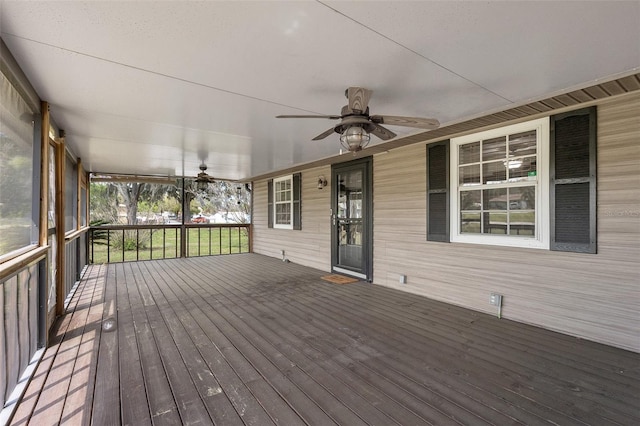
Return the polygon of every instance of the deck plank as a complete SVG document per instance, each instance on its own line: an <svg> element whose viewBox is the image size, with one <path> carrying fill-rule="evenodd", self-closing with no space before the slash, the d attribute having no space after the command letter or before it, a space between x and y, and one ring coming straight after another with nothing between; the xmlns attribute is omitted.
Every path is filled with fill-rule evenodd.
<svg viewBox="0 0 640 426"><path fill-rule="evenodd" d="M279 306L260 314L247 308L251 305L246 299L226 289L234 287L226 279L232 280L234 278L221 276L220 271L216 271L216 287L221 297L225 297L231 306L225 309L228 313L233 311L237 318L242 311L242 317L247 316L248 320L246 324L251 325L255 332L266 339L273 346L282 353L286 353L289 360L299 366L303 366L310 376L324 378L324 386L340 399L343 403L355 405L354 411L361 413L367 413L364 420L371 424L389 424L394 421L399 424L416 424L425 423L425 419L419 417L390 398L383 392L332 359L335 355L335 350L328 354L316 350L286 330L296 323L288 323L281 327L270 328L265 326L277 316L282 314ZM206 294L208 289L201 287L197 293ZM354 400L353 395L361 396L360 400ZM386 415L382 418L378 412L382 412ZM327 377L336 378L330 382Z"/></svg>
<svg viewBox="0 0 640 426"><path fill-rule="evenodd" d="M419 327L412 332L436 341L439 345L437 350L442 354L431 357L433 361L439 361L436 367L449 370L450 374L460 375L463 380L482 392L495 394L495 402L479 393L478 397L489 407L499 408L502 413L519 413L520 418L527 412L537 413L546 419L555 419L564 424L581 424L580 418L587 418L594 411L591 403L581 400L584 396L563 406L558 403L563 401L562 395L567 393L566 383L550 383L559 395L548 396L540 390L530 395L527 389L550 389L537 382L541 375L544 380L545 371L529 371L524 363L515 367L508 359L501 356L507 352L503 346L497 345L486 352L481 350L476 346L474 352L464 345L455 346L451 343L456 339L456 333L450 333L446 336L439 335L431 329L425 335ZM381 318L377 315L377 306L372 306L368 311L369 318L367 322L375 325L377 332L385 334L386 340L402 353L410 353L414 350L417 356L429 348L424 345L425 339L416 339L414 334L408 334L401 323L394 322L394 315ZM343 312L361 298L350 300L347 296L331 302L336 307L324 307L336 314ZM459 365L464 365L464 370L451 370L457 359ZM501 399L510 403L511 407L496 405ZM524 372L514 379L513 371ZM496 370L502 371L500 375L488 374ZM358 317L353 313L351 321L358 321ZM360 323L359 328L367 327L365 323ZM625 421L623 416L616 421ZM609 400L614 406L617 401ZM396 340L396 336L404 337ZM467 374L468 369L473 374ZM579 411L576 415L572 411Z"/></svg>
<svg viewBox="0 0 640 426"><path fill-rule="evenodd" d="M272 392L258 396L250 392L252 387L256 388L261 386L255 383L264 380L250 360L251 354L247 359L247 345L243 353L242 346L238 339L242 339L238 332L221 321L215 321L211 319L211 308L202 302L193 292L189 296L188 286L179 286L182 291L186 292L186 298L194 301L195 306L191 310L195 310L196 317L206 326L211 338L219 348L220 352L229 362L232 369L236 372L243 383L242 393L254 395L250 398L232 398L236 403L236 408L245 423L258 425L267 424L274 424L274 418L278 418L278 408L282 407L281 402ZM252 351L254 362L260 356ZM298 424L299 420L292 417L293 424ZM174 273L166 270L168 276ZM270 399L271 404L265 403ZM281 411L280 416L285 415Z"/></svg>
<svg viewBox="0 0 640 426"><path fill-rule="evenodd" d="M388 355L378 351L365 341L363 334L372 328L369 322L371 318L369 313L365 310L359 312L358 306L351 306L344 311L352 311L352 319L346 317L347 313L339 310L327 311L330 307L327 303L332 300L333 296L323 296L326 300L318 311L317 319L321 322L328 321L335 323L334 328L346 333L357 340L357 345L369 353L364 357L375 361L387 360L386 364L380 371L399 369L406 377L415 379L420 378L424 379L419 383L425 388L416 393L421 396L426 392L435 394L434 402L441 406L450 406L452 419L459 419L464 423L480 424L483 420L483 416L487 412L495 418L500 418L501 414L495 411L495 407L482 403L483 394L478 394L474 389L457 389L448 384L451 380L448 374L441 373L437 370L431 370L426 373L415 368L421 366L424 353L438 351L438 348L432 348L427 352L415 354L412 358L406 354L396 355L393 345ZM283 307L289 305L298 305L306 300L302 291L286 295L284 300L279 303ZM316 294L311 299L311 304L307 307L307 312L312 312L321 292L331 287L324 285L312 290ZM269 288L264 290L264 294L268 294L268 299L273 299L279 293L276 287L268 285ZM265 276L268 271L263 270L255 271L256 278ZM502 416L499 422L506 424L512 420L507 416ZM380 341L383 346L388 345L389 341L386 336ZM375 335L380 331L374 326L370 334ZM274 270L273 277L278 277L279 272ZM502 404L499 400L492 404ZM511 408L508 404L501 408Z"/></svg>
<svg viewBox="0 0 640 426"><path fill-rule="evenodd" d="M340 286L321 281L323 272L255 254L151 261L107 265L109 281L83 279L65 317L58 324L58 331L23 399L12 424L31 424L42 424L43 419L63 419L66 423L87 424L90 414L80 406L83 400L93 405L94 413L110 413L110 421L94 417L94 424L123 424L317 425L340 424L426 425L507 424L617 425L640 424L640 354L616 349L363 282ZM102 318L117 315L117 332L99 332ZM98 265L89 268L87 277L99 275ZM103 316L101 285L106 285Z"/></svg>
<svg viewBox="0 0 640 426"><path fill-rule="evenodd" d="M125 288L127 289L133 318L145 385L151 418L154 425L181 425L181 420L159 352L150 324L145 311L144 303L152 303L152 301L143 298L142 294L146 293L143 287L137 282L130 269L130 264L126 264L124 279L126 280Z"/></svg>
<svg viewBox="0 0 640 426"><path fill-rule="evenodd" d="M116 303L117 293L116 279L113 267L109 267L106 272L106 280L104 290L104 297L102 317L96 318L95 325L99 332L100 339L95 380L94 398L97 403L92 405L92 424L118 424L120 420L119 374L113 374L119 370L118 347L118 329L117 324L118 320ZM113 328L107 329L101 327L108 321L115 321Z"/></svg>
<svg viewBox="0 0 640 426"><path fill-rule="evenodd" d="M356 347L350 339L345 339L343 334L336 328L329 328L323 330L317 326L317 322L301 311L296 315L291 308L287 308L267 300L245 304L247 311L252 313L254 317L265 324L272 324L271 330L283 336L292 344L305 349L309 356L321 356L326 359L330 359L342 367L356 375L368 386L383 392L388 399L384 402L378 398L378 406L382 406L386 412L396 416L396 420L404 424L411 424L417 422L428 424L444 424L449 423L454 419L445 416L434 408L432 412L428 414L422 413L429 404L426 400L421 400L406 390L409 381L405 378L381 373L364 365L359 361L369 358L370 354L363 353L349 354L343 350L343 345L348 345Z"/></svg>
<svg viewBox="0 0 640 426"><path fill-rule="evenodd" d="M155 286L153 291L157 299L164 298L170 306L170 311L165 313L164 318L171 333L184 357L191 378L208 410L212 420L216 424L244 424L224 392L222 384L217 380L215 374L210 370L207 358L202 352L209 350L208 339L198 327L185 306L172 289L171 283L167 283L163 276L156 274L154 282ZM146 264L140 266L144 273L152 275Z"/></svg>
<svg viewBox="0 0 640 426"><path fill-rule="evenodd" d="M99 323L103 315L104 283L104 274L107 268L101 265L91 269L85 279L88 283L79 303L89 303L88 312L82 332L82 337L77 357L74 366L67 396L61 418L61 424L90 425L90 411L84 408L92 406L94 385L97 366L97 356L100 340L100 328L93 325Z"/></svg>
<svg viewBox="0 0 640 426"><path fill-rule="evenodd" d="M463 400L463 403L455 404L455 397L453 402L450 406L454 415L447 422L452 422L458 415L467 424L471 423L478 424L483 420L476 415L469 416L465 416L465 410L461 407L469 407L473 402L469 400ZM321 322L326 321L331 321L335 323L333 329L345 332L351 330L346 325L352 324L348 320L337 321L341 314L340 312L332 312L331 318L327 317L327 312L323 310L325 306L323 303L323 308L319 310L318 320ZM435 402L440 405L446 405L448 388L440 383L448 378L445 376L441 377L437 377L429 379L430 386L437 390ZM255 288L251 289L253 294L253 299L257 299L257 303L262 303L266 300L270 300L276 297L279 292L277 286L267 285L268 289L264 289L259 293L255 293ZM286 295L284 300L279 303L280 309L290 306L299 305L302 300L303 295L298 292ZM413 358L406 362L407 377L415 377L415 367L420 364L420 355L416 358ZM376 359L380 357L381 353L365 345L362 350L368 350L369 354L365 354L365 359L371 358ZM398 358L388 363L381 371L388 371L397 368ZM255 279L264 279L267 272L262 268L260 271L256 271ZM445 420L441 416L436 424L445 424ZM366 312L356 316L367 318ZM367 322L363 321L363 329L367 329ZM276 271L273 276L276 277L279 273ZM358 342L358 346L363 346L362 342ZM360 334L355 337L360 340ZM220 274L219 269L215 274ZM422 390L418 395L424 393ZM313 309L313 305L308 308ZM234 273L230 270L230 274ZM351 310L356 309L352 307ZM282 315L278 313L275 315Z"/></svg>
<svg viewBox="0 0 640 426"><path fill-rule="evenodd" d="M325 424L332 423L332 418L340 424L359 424L363 421L330 392L322 387L318 387L318 383L302 369L296 362L277 350L258 333L248 329L242 321L234 321L234 316L220 303L219 294L215 289L206 300L211 308L207 309L210 315L214 315L215 324L224 324L224 330L233 342L232 344L239 349L251 364L260 371L267 372L266 376L281 395L285 395L290 405L295 407L299 415L307 422L311 424ZM185 284L190 290L193 295L201 295L206 293L203 288L198 286L193 280L185 280ZM280 410L274 410L270 404L262 404L272 410L273 418L282 417L285 413ZM246 382L251 384L250 378L245 378ZM260 399L264 399L266 395L260 395Z"/></svg>
<svg viewBox="0 0 640 426"><path fill-rule="evenodd" d="M183 424L207 424L212 421L208 410L203 401L213 391L218 388L214 382L208 387L206 382L204 387L197 388L195 382L199 381L198 376L207 378L205 370L198 365L200 358L190 339L184 336L183 330L176 329L171 333L170 328L175 322L165 321L165 317L170 318L176 317L164 296L158 289L154 281L154 275L147 272L142 264L131 264L132 273L139 278L139 282L144 285L154 303L145 307L153 333L160 349L160 354ZM165 316L162 315L161 310L165 311ZM204 389L204 393L198 392Z"/></svg>
<svg viewBox="0 0 640 426"><path fill-rule="evenodd" d="M452 359L460 359L469 369L474 368L478 380L468 380L479 388L493 385L493 390L499 397L514 401L514 404L523 403L525 408L532 402L538 404L538 409L546 410L546 417L567 424L570 420L572 411L583 410L578 417L583 417L593 410L593 405L600 397L599 390L591 388L585 382L580 386L575 382L576 374L572 365L559 365L539 360L539 356L534 356L525 352L512 352L508 350L506 342L487 346L481 338L473 348L467 339L456 334L448 333L442 328L431 326L428 331L419 326L409 330L406 318L396 312L385 312L376 307L369 310L375 317L379 327L393 327L393 333L397 336L402 336L404 342L410 343L423 340L413 338L416 334L421 337L434 339L446 355L443 360L443 364L450 364ZM628 415L631 400L619 401L613 398L610 403L615 410L608 413L610 419L624 422L625 411ZM563 396L574 389L580 393L584 402L580 405ZM544 389L547 385L566 390L558 395L549 395L536 389ZM336 309L342 309L357 299L346 297L339 300ZM506 371L499 377L483 373L501 368ZM417 344L404 345L404 347L421 351L422 347ZM560 401L566 404L555 409L556 413L552 407L557 406ZM578 419L574 417L573 422L579 423ZM564 376L562 382L556 378ZM519 398L514 398L517 393ZM618 410L622 415L618 416Z"/></svg>
<svg viewBox="0 0 640 426"><path fill-rule="evenodd" d="M120 393L121 403L121 420L123 425L139 426L151 425L151 418L136 335L135 327L132 310L127 289L127 283L123 264L113 265L117 287L116 296L118 311L118 357L126 362L119 362Z"/></svg>

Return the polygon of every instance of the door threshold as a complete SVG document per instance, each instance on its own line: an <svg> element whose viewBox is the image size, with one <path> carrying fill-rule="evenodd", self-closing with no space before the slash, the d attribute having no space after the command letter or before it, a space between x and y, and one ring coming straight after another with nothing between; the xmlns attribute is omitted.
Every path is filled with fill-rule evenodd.
<svg viewBox="0 0 640 426"><path fill-rule="evenodd" d="M336 272L347 275L362 279L362 280L366 280L367 276L364 274L360 273L334 266L332 269L333 271L331 272Z"/></svg>

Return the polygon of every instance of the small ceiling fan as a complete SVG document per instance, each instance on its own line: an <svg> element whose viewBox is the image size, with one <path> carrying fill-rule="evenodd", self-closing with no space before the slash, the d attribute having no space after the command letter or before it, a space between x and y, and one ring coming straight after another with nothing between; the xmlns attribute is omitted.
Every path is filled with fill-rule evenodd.
<svg viewBox="0 0 640 426"><path fill-rule="evenodd" d="M402 126L431 130L439 127L439 120L427 118L381 115L370 115L368 104L373 91L362 87L350 87L344 92L348 100L348 105L343 106L340 115L280 115L275 118L320 118L334 120L341 120L340 123L315 137L311 140L322 140L334 132L339 134L342 145L348 150L355 153L367 145L372 134L385 141L394 138L397 134L382 126L382 124Z"/></svg>
<svg viewBox="0 0 640 426"><path fill-rule="evenodd" d="M195 180L196 184L196 188L200 191L206 191L209 183L214 183L215 179L211 176L206 173L207 167L204 162L198 167L201 171L197 176Z"/></svg>

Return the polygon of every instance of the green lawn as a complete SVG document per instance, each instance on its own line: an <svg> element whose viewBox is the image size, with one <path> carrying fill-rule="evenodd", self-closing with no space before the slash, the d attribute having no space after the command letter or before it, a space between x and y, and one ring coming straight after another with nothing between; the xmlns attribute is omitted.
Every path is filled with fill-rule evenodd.
<svg viewBox="0 0 640 426"><path fill-rule="evenodd" d="M517 211L510 211L510 223L513 224L512 234L527 236L534 236L535 213L530 211L519 212ZM482 212L462 212L460 232L468 234L481 233L480 221ZM500 234L504 235L506 233L507 217L507 212L490 212L490 223L485 222L486 229L485 233ZM490 224L496 225L491 228Z"/></svg>
<svg viewBox="0 0 640 426"><path fill-rule="evenodd" d="M93 244L93 252L90 251L92 263L101 263L156 259L180 257L180 230L175 228L161 229L147 230L139 230L136 237L136 230L125 231L125 250L123 250L122 237L123 231L110 231L110 245L102 244ZM247 229L241 228L199 228L197 229L188 229L187 238L187 257L240 253L249 252L249 241ZM136 239L139 241L138 250L134 247Z"/></svg>

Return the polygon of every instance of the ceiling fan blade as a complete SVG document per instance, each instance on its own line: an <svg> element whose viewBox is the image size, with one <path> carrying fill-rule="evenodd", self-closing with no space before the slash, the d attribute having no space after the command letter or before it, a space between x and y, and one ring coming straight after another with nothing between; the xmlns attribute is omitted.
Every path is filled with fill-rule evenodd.
<svg viewBox="0 0 640 426"><path fill-rule="evenodd" d="M395 133L377 124L376 123L374 130L371 131L372 134L385 141L393 138L397 136Z"/></svg>
<svg viewBox="0 0 640 426"><path fill-rule="evenodd" d="M333 120L342 118L341 116L337 115L279 115L275 117L278 118L314 118L331 119Z"/></svg>
<svg viewBox="0 0 640 426"><path fill-rule="evenodd" d="M399 116L375 115L370 117L371 121L377 124L384 124L418 128L432 130L438 128L440 124L438 120L430 118L411 117Z"/></svg>
<svg viewBox="0 0 640 426"><path fill-rule="evenodd" d="M328 130L313 138L312 140L320 140L325 138L332 134L335 131L334 128L333 128L328 129Z"/></svg>
<svg viewBox="0 0 640 426"><path fill-rule="evenodd" d="M365 88L357 87L349 87L347 90L348 106L351 111L358 111L361 113L365 112L366 110L373 91Z"/></svg>

